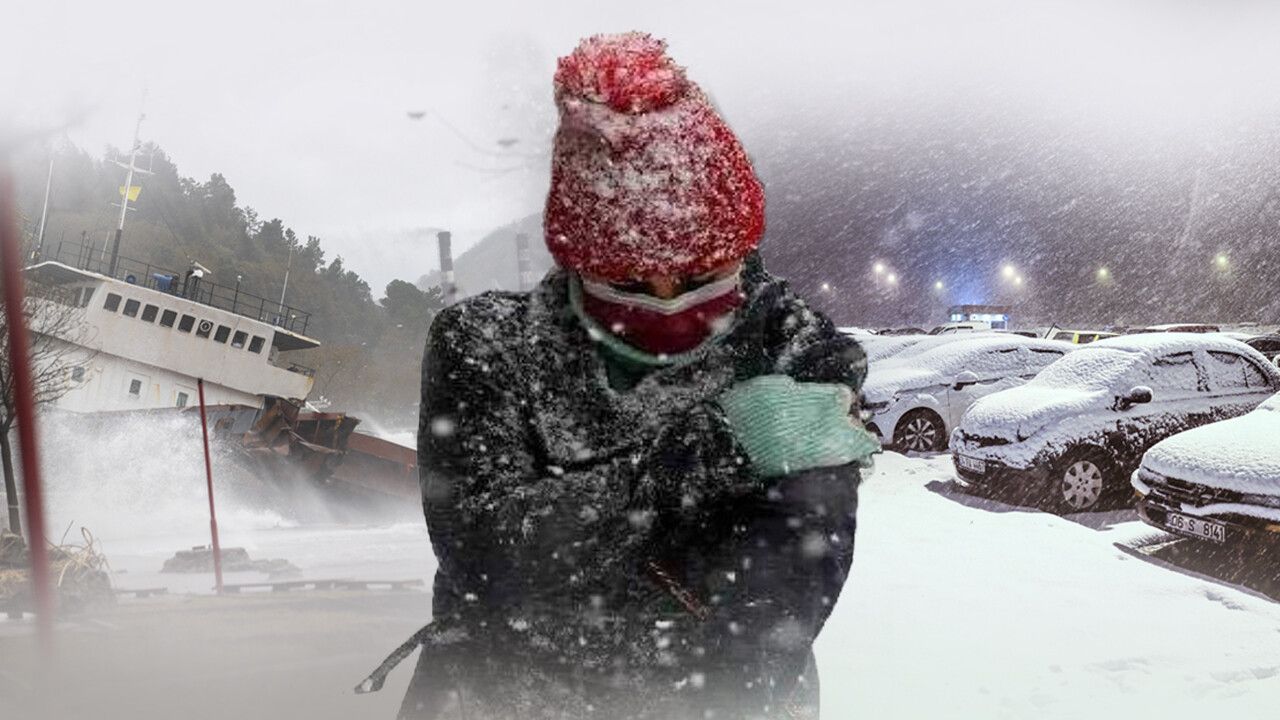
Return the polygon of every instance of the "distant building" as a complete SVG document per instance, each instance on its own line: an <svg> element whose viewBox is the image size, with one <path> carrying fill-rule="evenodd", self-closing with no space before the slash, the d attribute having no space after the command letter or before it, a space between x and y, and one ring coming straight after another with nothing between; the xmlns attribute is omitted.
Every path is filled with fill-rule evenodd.
<svg viewBox="0 0 1280 720"><path fill-rule="evenodd" d="M1008 329L1010 322L1010 307L1003 305L957 305L950 308L948 314L948 322L975 322L988 323L992 329Z"/></svg>
<svg viewBox="0 0 1280 720"><path fill-rule="evenodd" d="M492 231L465 252L454 258L454 281L459 299L491 290L515 291L529 288L529 282L536 284L555 264L543 240L542 219L540 214L531 215ZM417 284L420 289L438 287L441 282L440 272L433 271L421 277ZM522 284L522 270L517 250L517 235L526 236L526 267L523 272L526 279Z"/></svg>

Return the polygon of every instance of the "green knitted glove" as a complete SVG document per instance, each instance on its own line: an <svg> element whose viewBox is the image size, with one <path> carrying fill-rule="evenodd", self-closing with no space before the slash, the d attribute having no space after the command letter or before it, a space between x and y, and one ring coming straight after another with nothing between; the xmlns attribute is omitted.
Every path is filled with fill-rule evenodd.
<svg viewBox="0 0 1280 720"><path fill-rule="evenodd" d="M845 385L821 383L799 383L785 375L766 375L750 379L727 390L718 399L737 441L744 447L754 468L762 477L773 477L819 467L831 467L857 462L864 467L870 466L871 455L880 450L879 442L849 415L854 393Z"/></svg>

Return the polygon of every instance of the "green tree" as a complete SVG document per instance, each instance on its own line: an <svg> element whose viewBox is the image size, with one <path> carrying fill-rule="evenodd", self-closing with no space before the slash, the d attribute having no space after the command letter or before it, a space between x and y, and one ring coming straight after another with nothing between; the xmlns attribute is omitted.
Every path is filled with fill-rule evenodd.
<svg viewBox="0 0 1280 720"><path fill-rule="evenodd" d="M385 296L380 303L387 311L392 321L400 325L409 324L426 325L443 306L442 294L437 287L425 292L411 283L397 279L390 282L385 289Z"/></svg>

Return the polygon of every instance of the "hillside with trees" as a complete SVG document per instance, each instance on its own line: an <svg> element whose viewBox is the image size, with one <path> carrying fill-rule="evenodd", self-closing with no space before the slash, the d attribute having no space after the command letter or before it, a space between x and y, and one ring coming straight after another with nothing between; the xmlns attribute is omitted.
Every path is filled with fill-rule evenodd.
<svg viewBox="0 0 1280 720"><path fill-rule="evenodd" d="M293 353L290 359L317 369L312 400L390 427L406 428L414 425L421 352L430 321L441 305L438 291L421 291L410 282L394 281L378 294L355 272L346 268L341 256L329 257L319 237L300 237L283 219L268 216L238 201L233 186L217 172L202 182L182 175L177 166L158 146L147 144L140 151L138 165L153 172L133 181L142 188L126 222L120 255L180 273L196 262L212 271L211 281L226 286L238 286L246 293L279 300L289 270L286 304L311 313L306 333L323 343L317 350ZM104 158L95 158L77 148L65 145L54 150L53 188L43 241L45 257L79 247L90 253L109 253L119 213L118 205L124 173L114 162L125 154L110 149ZM37 233L49 159L46 153L32 153L20 159L15 167L24 231L34 241Z"/></svg>

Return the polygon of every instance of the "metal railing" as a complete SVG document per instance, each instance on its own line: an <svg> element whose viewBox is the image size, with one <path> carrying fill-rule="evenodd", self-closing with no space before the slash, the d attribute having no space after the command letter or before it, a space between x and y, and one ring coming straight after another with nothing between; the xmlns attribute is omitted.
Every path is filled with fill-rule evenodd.
<svg viewBox="0 0 1280 720"><path fill-rule="evenodd" d="M314 368L294 362L290 362L284 369L295 373L314 378L316 373Z"/></svg>
<svg viewBox="0 0 1280 720"><path fill-rule="evenodd" d="M310 313L233 287L217 284L188 272L180 273L134 259L118 256L115 268L112 273L110 256L99 248L88 247L80 244L59 242L52 252L45 251L35 261L54 261L168 294L270 324L294 332L305 334L309 323Z"/></svg>

